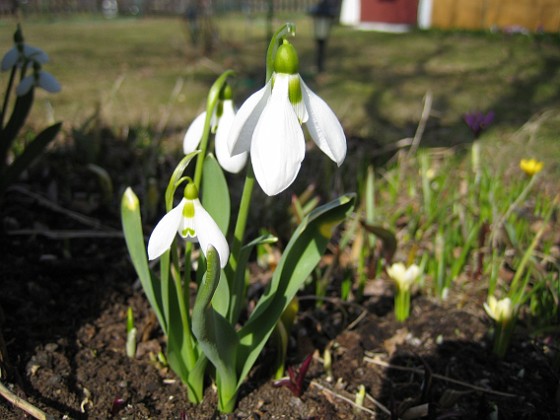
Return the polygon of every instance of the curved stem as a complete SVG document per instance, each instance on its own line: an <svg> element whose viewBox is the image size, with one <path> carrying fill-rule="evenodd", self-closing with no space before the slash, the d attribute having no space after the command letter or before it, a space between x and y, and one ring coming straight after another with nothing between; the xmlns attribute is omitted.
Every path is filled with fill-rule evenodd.
<svg viewBox="0 0 560 420"><path fill-rule="evenodd" d="M272 37L269 46L267 50L266 61L266 78L265 83L268 82L271 77L274 70L274 61L277 50L283 38L287 35L295 36L295 24L288 22L279 29L276 32Z"/></svg>
<svg viewBox="0 0 560 420"><path fill-rule="evenodd" d="M7 109L7 106L11 90L13 85L13 81L15 77L16 70L16 66L14 66L11 71L7 87L5 93L3 104L0 116L0 130L3 130L4 126L4 117L6 113Z"/></svg>

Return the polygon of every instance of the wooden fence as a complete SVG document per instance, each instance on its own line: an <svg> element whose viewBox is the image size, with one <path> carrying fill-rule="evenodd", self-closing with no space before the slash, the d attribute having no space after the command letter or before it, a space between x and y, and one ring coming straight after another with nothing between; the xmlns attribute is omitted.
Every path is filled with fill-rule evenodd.
<svg viewBox="0 0 560 420"><path fill-rule="evenodd" d="M433 0L432 27L451 29L457 28L470 29L486 29L494 27L502 29L535 31L540 29L550 32L560 32L560 0Z"/></svg>
<svg viewBox="0 0 560 420"><path fill-rule="evenodd" d="M189 8L195 7L200 0L0 0L0 16L7 16L17 12L34 16L42 15L46 16L53 15L76 14L117 13L121 15L153 14L180 15L185 13ZM237 11L247 13L256 13L267 12L272 2L273 12L306 12L319 1L317 0L202 0L210 5L211 9L216 13Z"/></svg>

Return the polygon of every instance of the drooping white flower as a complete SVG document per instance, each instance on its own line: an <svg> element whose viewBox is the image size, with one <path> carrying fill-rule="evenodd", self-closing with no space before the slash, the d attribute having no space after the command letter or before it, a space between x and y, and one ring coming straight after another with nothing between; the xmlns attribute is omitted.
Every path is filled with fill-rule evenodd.
<svg viewBox="0 0 560 420"><path fill-rule="evenodd" d="M16 66L21 66L25 62L29 64L37 63L40 64L45 64L49 59L47 54L39 48L24 44L16 45L9 50L4 56L1 63L1 71L6 71Z"/></svg>
<svg viewBox="0 0 560 420"><path fill-rule="evenodd" d="M216 157L221 167L225 170L231 173L239 173L245 165L247 161L247 153L243 153L233 156L230 154L227 142L230 130L236 114L236 110L230 93L227 93L225 99L219 99L211 119L211 130L215 135L215 147ZM185 155L196 150L202 138L206 116L206 112L202 112L190 125L185 135L183 143L183 148Z"/></svg>
<svg viewBox="0 0 560 420"><path fill-rule="evenodd" d="M403 263L399 262L393 264L387 268L387 272L389 276L396 284L398 289L402 291L408 291L413 283L417 279L420 274L420 269L417 265L413 264L407 268Z"/></svg>
<svg viewBox="0 0 560 420"><path fill-rule="evenodd" d="M16 96L22 96L28 93L33 86L40 87L48 92L53 93L59 92L61 90L61 86L55 77L51 74L45 71L41 70L36 70L31 74L23 78L16 88Z"/></svg>
<svg viewBox="0 0 560 420"><path fill-rule="evenodd" d="M249 97L239 110L232 125L228 142L229 150L233 156L250 151L251 160L257 181L265 193L272 196L281 192L290 186L297 176L305 155L305 139L301 125L305 124L312 139L325 154L340 167L346 155L346 138L341 125L331 108L319 97L308 88L298 73L299 62L294 47L286 41L277 49L272 77L263 88Z"/></svg>
<svg viewBox="0 0 560 420"><path fill-rule="evenodd" d="M205 256L210 245L216 249L220 258L220 264L223 269L228 262L229 254L229 247L223 233L207 211L203 207L198 198L198 192L193 182L186 185L184 198L180 201L178 205L165 215L156 226L153 231L148 242L148 256L150 260L156 259L169 249L177 233L188 242L198 242Z"/></svg>
<svg viewBox="0 0 560 420"><path fill-rule="evenodd" d="M506 322L511 320L513 316L514 310L512 302L510 298L506 297L498 300L493 296L489 296L487 300L483 305L485 310L489 316L497 322Z"/></svg>

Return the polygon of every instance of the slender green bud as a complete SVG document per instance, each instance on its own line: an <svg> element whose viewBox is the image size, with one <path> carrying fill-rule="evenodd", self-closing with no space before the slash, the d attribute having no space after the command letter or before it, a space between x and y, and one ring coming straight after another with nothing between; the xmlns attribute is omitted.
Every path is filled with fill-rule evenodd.
<svg viewBox="0 0 560 420"><path fill-rule="evenodd" d="M289 74L297 74L299 70L299 61L297 53L294 47L285 39L282 44L278 48L274 60L274 71L278 73Z"/></svg>

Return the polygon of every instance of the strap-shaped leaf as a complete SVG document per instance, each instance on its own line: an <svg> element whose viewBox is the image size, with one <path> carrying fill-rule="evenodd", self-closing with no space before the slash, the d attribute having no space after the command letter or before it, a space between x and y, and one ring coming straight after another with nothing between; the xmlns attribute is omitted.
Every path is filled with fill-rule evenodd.
<svg viewBox="0 0 560 420"><path fill-rule="evenodd" d="M228 281L231 280L229 289L230 293L228 317L230 324L235 325L237 322L245 301L245 272L249 257L254 247L263 244L269 244L277 242L278 238L270 234L266 234L255 239L241 248L239 259L235 273L231 273L232 279L228 278Z"/></svg>
<svg viewBox="0 0 560 420"><path fill-rule="evenodd" d="M204 207L212 217L219 227L224 235L227 235L230 221L231 207L229 189L223 171L215 157L210 153L204 161L201 190L202 200L201 200Z"/></svg>
<svg viewBox="0 0 560 420"><path fill-rule="evenodd" d="M49 143L55 138L61 127L62 123L60 122L46 128L37 135L33 141L26 146L22 154L19 155L16 159L5 171L0 182L0 191L2 191L12 183L16 181L21 174L35 159L41 155Z"/></svg>
<svg viewBox="0 0 560 420"><path fill-rule="evenodd" d="M144 291L153 309L164 332L167 333L167 323L162 312L162 307L161 296L159 292L161 288L159 279L152 275L148 264L142 226L139 201L137 197L129 186L124 193L121 202L121 219L126 243L133 265L142 285Z"/></svg>
<svg viewBox="0 0 560 420"><path fill-rule="evenodd" d="M273 330L278 320L301 286L319 262L333 233L335 227L347 217L354 208L355 194L349 194L341 197L316 209L306 216L294 233L284 252L267 291L261 298L247 322L238 333L240 344L238 359L238 369L240 381L246 376L253 365Z"/></svg>
<svg viewBox="0 0 560 420"><path fill-rule="evenodd" d="M5 157L18 133L25 122L33 104L34 96L34 89L31 89L28 93L22 96L18 96L14 105L13 112L4 129L2 130L0 138L0 157Z"/></svg>
<svg viewBox="0 0 560 420"><path fill-rule="evenodd" d="M237 387L237 379L235 371L238 340L236 332L226 319L215 310L211 303L221 277L219 255L211 245L207 251L207 270L198 290L192 316L192 329L200 348L215 367L217 373L220 411L230 411L231 405L235 403L235 398Z"/></svg>

